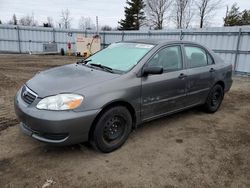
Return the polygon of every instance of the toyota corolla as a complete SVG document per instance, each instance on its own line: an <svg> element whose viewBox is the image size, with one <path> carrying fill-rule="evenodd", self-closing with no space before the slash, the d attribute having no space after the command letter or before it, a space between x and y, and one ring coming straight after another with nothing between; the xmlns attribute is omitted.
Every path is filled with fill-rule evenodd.
<svg viewBox="0 0 250 188"><path fill-rule="evenodd" d="M219 108L225 93L229 90L232 84L232 66L226 63L212 51L205 47L196 43L180 41L146 40L147 39L115 43L86 59L79 62L50 69L38 73L23 85L17 93L15 99L15 110L20 122L20 127L23 132L40 141L51 144L60 145L69 145L89 141L97 149L103 152L110 152L122 146L127 139L132 129L136 128L139 124L196 106L202 106L209 113L216 112Z"/></svg>

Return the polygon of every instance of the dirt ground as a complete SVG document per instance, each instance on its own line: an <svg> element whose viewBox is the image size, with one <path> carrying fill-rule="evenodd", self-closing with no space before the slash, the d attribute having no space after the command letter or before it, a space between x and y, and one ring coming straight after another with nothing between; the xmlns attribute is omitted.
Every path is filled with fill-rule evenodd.
<svg viewBox="0 0 250 188"><path fill-rule="evenodd" d="M193 109L147 123L132 133L128 140L122 148L110 154L98 153L86 144L66 147L54 147L45 145L26 136L19 131L13 107L13 98L17 89L38 71L63 64L75 62L76 57L13 55L0 55L0 187L40 187L44 186L59 187L160 187L168 188L183 187L250 187L250 78L244 77L234 77L234 83L230 92L226 94L220 110L214 114L207 114L197 109Z"/></svg>

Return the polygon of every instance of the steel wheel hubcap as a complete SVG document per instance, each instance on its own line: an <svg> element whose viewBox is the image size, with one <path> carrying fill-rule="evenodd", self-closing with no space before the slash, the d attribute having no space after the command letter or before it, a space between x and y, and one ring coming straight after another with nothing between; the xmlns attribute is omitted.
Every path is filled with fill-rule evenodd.
<svg viewBox="0 0 250 188"><path fill-rule="evenodd" d="M217 106L218 105L220 101L221 93L219 90L216 90L213 95L212 98L212 106Z"/></svg>
<svg viewBox="0 0 250 188"><path fill-rule="evenodd" d="M125 129L125 121L122 117L116 116L115 116L111 118L106 122L104 129L104 133L103 138L104 136L105 141L110 142L120 139L124 133Z"/></svg>

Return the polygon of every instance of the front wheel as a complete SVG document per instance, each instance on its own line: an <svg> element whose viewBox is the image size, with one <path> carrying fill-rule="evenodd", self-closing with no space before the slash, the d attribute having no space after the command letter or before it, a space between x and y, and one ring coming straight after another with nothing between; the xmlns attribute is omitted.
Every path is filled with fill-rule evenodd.
<svg viewBox="0 0 250 188"><path fill-rule="evenodd" d="M98 120L92 133L90 140L90 142L94 148L106 153L111 152L117 149L123 145L127 139L132 128L132 118L130 112L125 107L121 106L117 106L109 109L104 112Z"/></svg>
<svg viewBox="0 0 250 188"><path fill-rule="evenodd" d="M205 110L210 113L212 113L216 112L219 108L221 104L224 97L224 92L222 86L218 84L216 84L211 90L209 94L205 104L204 105Z"/></svg>

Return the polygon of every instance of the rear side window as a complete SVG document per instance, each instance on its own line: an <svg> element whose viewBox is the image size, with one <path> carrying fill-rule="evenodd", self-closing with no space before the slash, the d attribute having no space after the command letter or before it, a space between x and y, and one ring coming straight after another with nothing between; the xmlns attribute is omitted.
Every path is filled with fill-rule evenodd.
<svg viewBox="0 0 250 188"><path fill-rule="evenodd" d="M207 57L207 56L206 52L202 49L198 47L188 46L183 47L185 48L185 53L189 69L190 68L205 66L208 64Z"/></svg>

